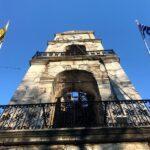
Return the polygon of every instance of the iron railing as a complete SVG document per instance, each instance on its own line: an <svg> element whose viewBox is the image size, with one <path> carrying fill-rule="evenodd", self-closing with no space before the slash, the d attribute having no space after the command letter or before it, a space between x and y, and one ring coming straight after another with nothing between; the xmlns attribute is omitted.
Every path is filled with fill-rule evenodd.
<svg viewBox="0 0 150 150"><path fill-rule="evenodd" d="M0 130L15 130L28 129L61 128L84 127L110 127L108 128L117 127L131 127L150 126L150 100L125 100L121 101L94 101L72 102L74 101L66 102L49 103L35 104L13 105L0 105Z"/></svg>
<svg viewBox="0 0 150 150"><path fill-rule="evenodd" d="M84 52L82 55L81 53L79 54L74 53L73 55L73 53L59 52L41 52L37 51L36 54L31 58L37 58L41 57L39 58L44 57L62 57L77 56L96 56L107 55L111 55L116 53L112 50L97 50L93 51L86 51L85 55Z"/></svg>

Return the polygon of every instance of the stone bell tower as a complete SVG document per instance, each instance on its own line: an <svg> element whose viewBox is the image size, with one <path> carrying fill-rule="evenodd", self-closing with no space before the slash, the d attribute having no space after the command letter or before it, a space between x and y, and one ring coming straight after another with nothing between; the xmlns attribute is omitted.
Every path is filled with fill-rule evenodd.
<svg viewBox="0 0 150 150"><path fill-rule="evenodd" d="M58 150L138 150L149 150L148 142L150 138L150 100L141 100L140 96L125 73L120 64L120 60L116 53L112 49L108 50L104 49L101 40L95 38L94 32L90 31L70 31L66 32L55 34L54 40L48 42L48 46L44 52L37 51L30 61L30 66L21 83L15 92L8 106L0 106L0 145L3 149L7 148L8 149L14 148L19 149L39 149L43 150L47 149Z"/></svg>
<svg viewBox="0 0 150 150"><path fill-rule="evenodd" d="M49 42L47 48L45 52L37 52L30 62L30 66L31 65L24 78L14 95L10 103L12 104L19 103L44 103L55 102L56 98L60 97L62 93L73 88L78 91L80 90L84 91L89 92L93 95L96 100L114 100L114 98L119 100L132 99L140 99L140 95L136 91L121 66L120 61L118 57L113 50L104 50L101 40L95 38L93 31L70 31L68 32L60 33L56 34L54 40Z"/></svg>

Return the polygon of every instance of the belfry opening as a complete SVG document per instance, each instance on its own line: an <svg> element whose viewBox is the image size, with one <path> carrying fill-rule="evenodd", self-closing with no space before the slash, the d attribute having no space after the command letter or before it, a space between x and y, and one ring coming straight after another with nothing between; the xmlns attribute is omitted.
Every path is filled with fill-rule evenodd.
<svg viewBox="0 0 150 150"><path fill-rule="evenodd" d="M85 55L86 53L86 47L84 45L72 44L73 45L68 45L66 48L66 55Z"/></svg>
<svg viewBox="0 0 150 150"><path fill-rule="evenodd" d="M72 100L71 99L76 96L73 95L79 95L77 96L79 99L81 98L80 95L86 95L87 99L91 101L92 99L92 101L100 99L100 96L97 83L92 73L89 72L84 70L80 70L74 69L76 70L67 70L60 73L55 77L54 82L54 88L55 96L56 98L65 97L63 98L67 97L67 95L71 95L69 96L68 96L68 100ZM67 100L67 99L65 100L66 102ZM70 96L70 99L69 98Z"/></svg>
<svg viewBox="0 0 150 150"><path fill-rule="evenodd" d="M97 107L93 102L99 100L100 100L100 95L98 89L97 83L92 73L89 72L84 70L69 70L61 72L57 75L54 82L55 82L54 90L56 95L56 99L57 103L55 112L54 122L54 126L57 127L67 127L78 126L76 127L85 126L96 126L98 122L99 124L98 115L100 110Z"/></svg>

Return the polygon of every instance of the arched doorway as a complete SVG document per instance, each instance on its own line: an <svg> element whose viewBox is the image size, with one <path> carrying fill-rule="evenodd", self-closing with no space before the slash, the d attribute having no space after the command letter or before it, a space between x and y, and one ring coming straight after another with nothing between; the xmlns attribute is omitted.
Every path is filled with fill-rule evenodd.
<svg viewBox="0 0 150 150"><path fill-rule="evenodd" d="M58 74L55 79L54 92L55 90L56 104L54 120L54 126L57 127L68 127L95 126L100 122L100 118L99 115L100 109L96 102L100 100L100 96L98 88L97 83L92 73L89 72L84 70L68 70Z"/></svg>

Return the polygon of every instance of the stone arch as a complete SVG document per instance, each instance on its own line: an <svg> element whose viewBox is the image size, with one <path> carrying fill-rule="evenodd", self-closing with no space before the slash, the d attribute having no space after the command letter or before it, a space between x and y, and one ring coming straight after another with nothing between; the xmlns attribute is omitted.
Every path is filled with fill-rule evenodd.
<svg viewBox="0 0 150 150"><path fill-rule="evenodd" d="M84 70L72 69L74 70L68 70L61 72L57 74L54 80L55 85L54 86L55 95L56 103L55 113L54 122L54 126L57 127L71 127L72 125L77 126L96 126L101 123L102 123L101 119L100 114L102 115L100 105L98 104L101 104L94 101L101 101L97 83L92 73ZM70 98L69 100L64 96L66 93L70 93L74 91L86 93L86 101L81 101L80 97L77 102L73 101ZM69 121L73 121L73 123L71 122Z"/></svg>
<svg viewBox="0 0 150 150"><path fill-rule="evenodd" d="M95 101L100 100L100 95L98 87L97 82L93 74L93 73L90 72L85 70L71 69L73 70L65 70L57 74L54 80L53 90L54 92L53 96L54 94L55 99L62 96L65 92L70 91L81 91L93 96L93 100Z"/></svg>

